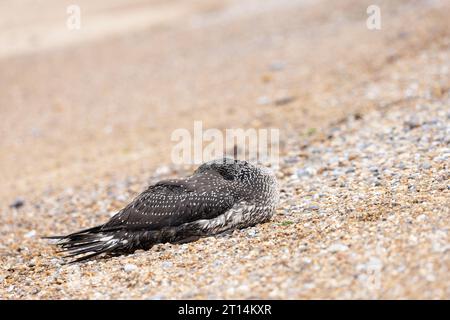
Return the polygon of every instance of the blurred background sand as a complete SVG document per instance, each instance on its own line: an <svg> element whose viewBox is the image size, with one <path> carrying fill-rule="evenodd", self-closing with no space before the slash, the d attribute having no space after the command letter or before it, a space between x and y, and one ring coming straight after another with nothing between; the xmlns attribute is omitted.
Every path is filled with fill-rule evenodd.
<svg viewBox="0 0 450 320"><path fill-rule="evenodd" d="M383 8L382 31L369 31L365 24L367 3L363 1L166 1L77 1L81 8L81 29L69 31L66 26L68 1L22 1L1 1L0 56L0 110L2 121L0 147L0 164L2 180L1 199L7 199L47 188L59 188L75 183L101 178L103 174L124 175L133 173L133 168L140 167L151 169L170 160L170 133L176 128L192 128L193 120L203 120L205 126L223 129L233 127L265 127L283 128L282 137L322 126L350 113L370 107L375 103L367 94L373 81L379 84L377 104L389 102L396 88L383 88L387 75L393 71L404 77L402 68L414 75L420 62L414 60L415 52L427 46L438 46L449 29L447 5L438 1L387 1L379 3ZM281 107L273 105L275 100L292 98L292 102ZM428 75L420 74L420 81L427 81ZM259 105L259 101L268 101L268 105Z"/></svg>

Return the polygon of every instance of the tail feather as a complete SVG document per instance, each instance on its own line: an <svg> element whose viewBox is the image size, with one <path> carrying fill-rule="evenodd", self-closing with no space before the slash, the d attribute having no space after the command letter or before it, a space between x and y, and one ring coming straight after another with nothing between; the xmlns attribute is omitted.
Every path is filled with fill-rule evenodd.
<svg viewBox="0 0 450 320"><path fill-rule="evenodd" d="M70 253L64 257L67 257L65 258L75 256L90 252L98 252L106 247L104 243L98 243L96 244L92 244L84 246L66 249L66 252Z"/></svg>
<svg viewBox="0 0 450 320"><path fill-rule="evenodd" d="M85 261L97 256L101 254L110 252L114 248L104 248L106 249L99 250L87 255L84 255L73 260L68 263L70 264Z"/></svg>
<svg viewBox="0 0 450 320"><path fill-rule="evenodd" d="M85 247L86 245L93 244L97 244L103 242L99 240L91 240L89 241L76 241L66 244L60 244L61 248L72 248Z"/></svg>
<svg viewBox="0 0 450 320"><path fill-rule="evenodd" d="M93 254L93 256L97 256L110 250L107 248L97 247L99 248L86 249L75 252L71 252L71 253L64 256L65 259L71 258L75 258L77 259L84 258L81 260L86 260L89 258L86 258L86 254Z"/></svg>
<svg viewBox="0 0 450 320"><path fill-rule="evenodd" d="M86 260L104 253L111 253L122 246L121 245L126 244L121 237L123 232L111 231L102 231L102 225L95 227L83 230L63 236L57 236L43 237L46 239L55 239L59 241L55 243L61 248L60 253L66 253L65 258L77 258L69 263L72 263Z"/></svg>
<svg viewBox="0 0 450 320"><path fill-rule="evenodd" d="M49 236L45 236L41 238L43 239L65 239L70 237L74 238L78 235L92 233L98 231L102 228L103 225L98 225L100 226L97 226L81 230L74 233L72 233L68 235Z"/></svg>
<svg viewBox="0 0 450 320"><path fill-rule="evenodd" d="M176 242L188 239L192 241L196 239L200 236L192 233L193 232L188 223L180 226L163 228L159 230L131 230L115 228L113 229L104 229L100 226L83 230L64 236L58 236L44 237L47 239L57 239L56 245L60 247L62 253L66 253L65 258L75 258L67 263L73 263L87 260L100 255L120 254L133 252L138 249L149 250L154 244L168 242Z"/></svg>

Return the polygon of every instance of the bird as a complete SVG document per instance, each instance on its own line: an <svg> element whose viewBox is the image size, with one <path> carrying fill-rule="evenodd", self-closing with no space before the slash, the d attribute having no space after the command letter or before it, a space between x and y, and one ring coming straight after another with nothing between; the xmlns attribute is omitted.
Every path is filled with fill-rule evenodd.
<svg viewBox="0 0 450 320"><path fill-rule="evenodd" d="M279 185L272 169L246 161L225 157L202 163L191 175L184 178L163 180L151 185L131 202L103 224L66 235L45 237L49 239L57 239L56 243L61 249L69 263L81 262L99 256L108 256L132 253L138 249L147 250L157 243L185 243L198 240L199 238L227 233L268 221L273 215L279 202Z"/></svg>

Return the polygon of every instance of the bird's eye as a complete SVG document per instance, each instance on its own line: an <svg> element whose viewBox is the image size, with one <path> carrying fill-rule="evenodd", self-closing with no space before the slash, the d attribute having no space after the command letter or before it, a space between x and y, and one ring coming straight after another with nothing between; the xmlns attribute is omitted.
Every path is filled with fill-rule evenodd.
<svg viewBox="0 0 450 320"><path fill-rule="evenodd" d="M227 170L221 169L223 170L218 170L219 174L226 180L232 181L233 179L234 181L236 176L231 172Z"/></svg>

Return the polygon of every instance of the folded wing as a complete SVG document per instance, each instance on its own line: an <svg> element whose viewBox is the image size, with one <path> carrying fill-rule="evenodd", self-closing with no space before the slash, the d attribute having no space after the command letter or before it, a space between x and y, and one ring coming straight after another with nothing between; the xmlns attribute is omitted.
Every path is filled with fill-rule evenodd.
<svg viewBox="0 0 450 320"><path fill-rule="evenodd" d="M232 195L223 184L202 183L201 176L189 179L171 180L162 181L155 185L150 187L144 192L138 196L135 200L117 214L107 223L103 225L102 230L115 229L144 229L151 230L174 226L200 219L212 219L222 214L233 206L234 200Z"/></svg>

